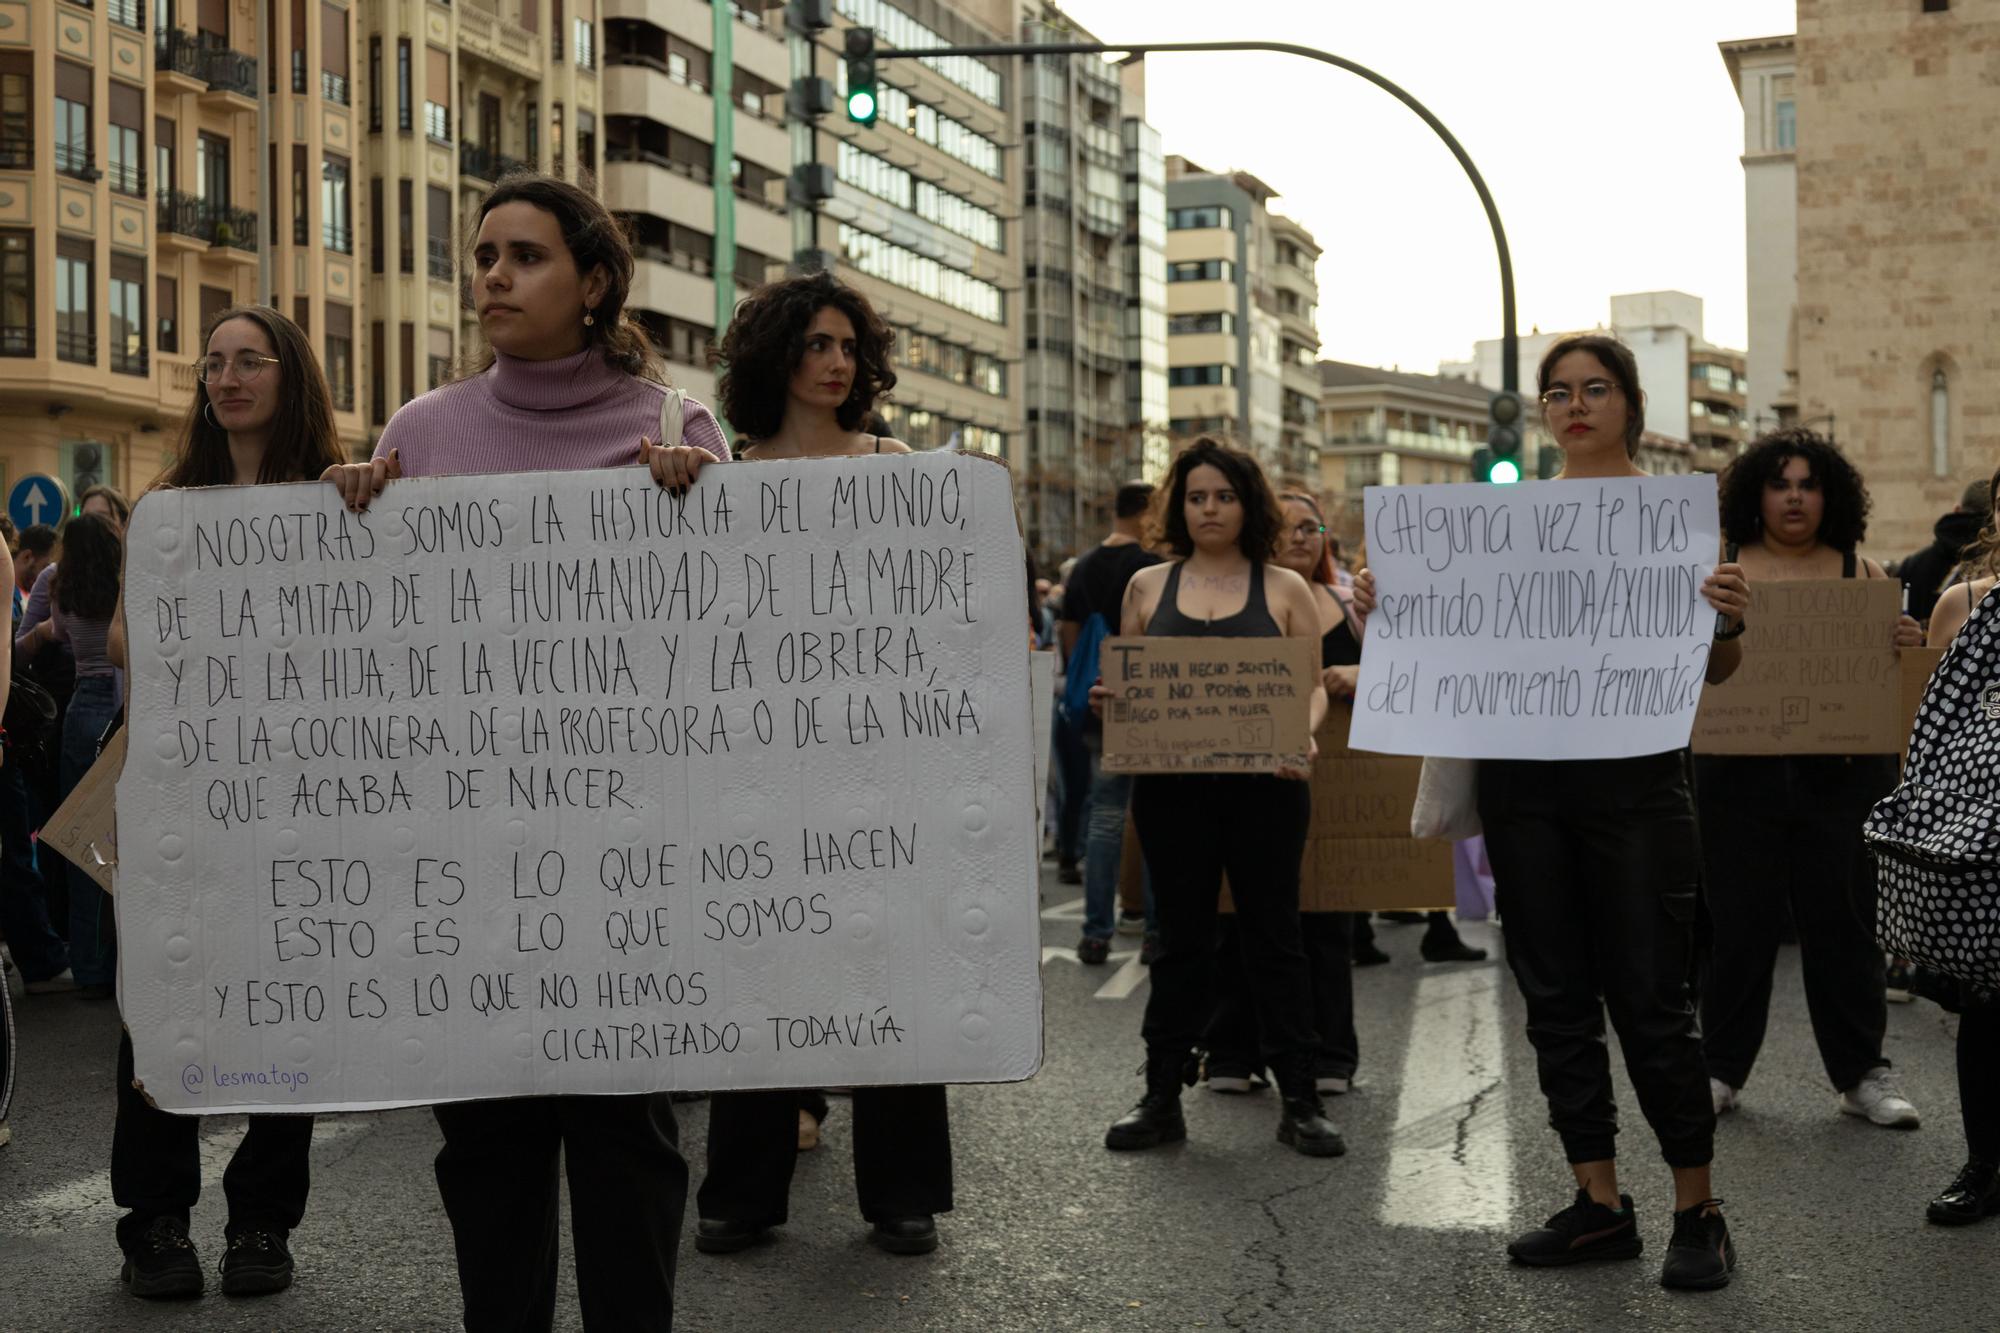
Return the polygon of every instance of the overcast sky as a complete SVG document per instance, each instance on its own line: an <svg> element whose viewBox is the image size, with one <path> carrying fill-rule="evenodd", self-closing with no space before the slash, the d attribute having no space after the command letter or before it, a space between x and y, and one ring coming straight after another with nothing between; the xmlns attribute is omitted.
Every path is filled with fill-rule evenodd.
<svg viewBox="0 0 2000 1333"><path fill-rule="evenodd" d="M1064 0L1063 8L1102 41L1280 40L1324 49L1372 68L1423 101L1464 144L1495 196L1512 251L1521 332L1592 327L1606 319L1610 294L1675 288L1704 298L1708 339L1740 349L1745 335L1742 114L1716 43L1793 32L1794 0L1402 0ZM1306 224L1326 250L1318 270L1322 357L1426 371L1469 355L1474 340L1500 334L1499 282L1490 231L1472 188L1448 150L1411 111L1363 79L1292 55L1236 54L1159 55L1148 60L1148 119L1161 130L1166 148L1212 170L1247 169L1280 193L1272 206Z"/></svg>

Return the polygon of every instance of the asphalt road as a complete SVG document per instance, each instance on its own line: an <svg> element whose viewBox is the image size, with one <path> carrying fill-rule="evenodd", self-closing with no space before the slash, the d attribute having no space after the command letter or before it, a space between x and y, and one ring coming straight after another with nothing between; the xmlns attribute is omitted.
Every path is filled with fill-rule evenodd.
<svg viewBox="0 0 2000 1333"><path fill-rule="evenodd" d="M1669 1226L1670 1181L1621 1075L1627 1190L1635 1196L1648 1251L1639 1261L1556 1271L1517 1270L1504 1260L1505 1239L1567 1202L1570 1183L1537 1090L1518 997L1500 962L1446 968L1416 962L1419 927L1382 928L1395 963L1357 974L1364 1070L1354 1093L1330 1104L1352 1147L1345 1159L1308 1161L1274 1143L1274 1096L1187 1095L1191 1142L1162 1152L1122 1155L1101 1148L1102 1129L1138 1096L1138 1027L1147 985L1135 962L1090 969L1074 963L1075 911L1051 875L1045 885L1047 1065L1027 1084L952 1090L958 1211L941 1220L942 1247L930 1258L889 1258L870 1247L853 1202L847 1107L837 1099L823 1147L800 1163L790 1222L771 1245L726 1259L700 1256L684 1241L677 1300L680 1327L697 1330L978 1329L1538 1329L1970 1330L2000 1327L2000 1221L1956 1232L1926 1226L1922 1206L1961 1163L1949 1020L1928 1004L1891 1007L1888 1050L1926 1121L1921 1131L1895 1133L1839 1116L1817 1065L1793 951L1782 958L1771 1032L1743 1109L1722 1123L1716 1176L1742 1255L1737 1281L1720 1294L1668 1294L1655 1281ZM152 1306L122 1292L108 1183L116 1014L66 995L19 1003L25 1061L11 1147L0 1152L0 1330L456 1329L459 1309L450 1238L430 1175L439 1136L427 1111L322 1118L316 1133L312 1203L293 1241L300 1277L290 1292L253 1301L209 1295L194 1305ZM207 1264L221 1255L220 1171L242 1122L205 1126L205 1194L194 1235ZM698 1173L707 1111L684 1106L684 1143ZM568 1272L558 1327L580 1328ZM1498 946L1497 932L1468 925L1467 938Z"/></svg>

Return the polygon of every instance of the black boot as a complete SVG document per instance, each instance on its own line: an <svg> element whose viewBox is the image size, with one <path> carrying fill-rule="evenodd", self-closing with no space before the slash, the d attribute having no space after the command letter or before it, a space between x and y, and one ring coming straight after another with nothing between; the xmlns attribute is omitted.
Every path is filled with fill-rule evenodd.
<svg viewBox="0 0 2000 1333"><path fill-rule="evenodd" d="M1180 1100L1181 1087L1193 1084L1189 1058L1153 1055L1144 1068L1148 1087L1140 1102L1108 1129L1105 1138L1105 1147L1115 1151L1145 1150L1185 1140L1187 1136Z"/></svg>
<svg viewBox="0 0 2000 1333"><path fill-rule="evenodd" d="M1303 1155L1317 1157L1330 1157L1344 1155L1346 1148L1342 1135L1325 1115L1317 1091L1307 1091L1298 1095L1288 1095L1284 1098L1281 1118L1277 1130L1277 1140Z"/></svg>

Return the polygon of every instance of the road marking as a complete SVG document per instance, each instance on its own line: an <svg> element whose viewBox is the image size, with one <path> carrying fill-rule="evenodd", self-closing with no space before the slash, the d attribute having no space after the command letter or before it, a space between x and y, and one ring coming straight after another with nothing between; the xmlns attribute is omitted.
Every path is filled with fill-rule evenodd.
<svg viewBox="0 0 2000 1333"><path fill-rule="evenodd" d="M1496 966L1457 969L1423 976L1416 989L1413 1024L1407 1043L1380 1219L1386 1225L1442 1230L1498 1229L1515 1221L1511 1130L1505 1108L1500 991L1505 973Z"/></svg>
<svg viewBox="0 0 2000 1333"><path fill-rule="evenodd" d="M0 1229L23 1235L59 1232L75 1227L114 1224L125 1210L113 1202L109 1169L97 1171L8 1204L0 1213ZM220 1198L223 1174L248 1125L245 1116L226 1116L212 1129L205 1126L199 1144L203 1195ZM315 1150L343 1138L373 1130L378 1120L373 1116L334 1117L320 1116L314 1126L313 1146ZM12 1151L21 1150L18 1141Z"/></svg>
<svg viewBox="0 0 2000 1333"><path fill-rule="evenodd" d="M1080 897L1074 900L1046 908L1041 913L1041 919L1048 921L1069 922L1081 922L1085 915L1085 899Z"/></svg>
<svg viewBox="0 0 2000 1333"><path fill-rule="evenodd" d="M1095 992L1094 997L1099 1000L1126 1000L1149 979L1149 969L1139 962L1139 950L1113 951L1107 957L1107 963L1122 964ZM1042 967L1058 960L1081 966L1074 947L1046 946L1042 947L1041 960Z"/></svg>

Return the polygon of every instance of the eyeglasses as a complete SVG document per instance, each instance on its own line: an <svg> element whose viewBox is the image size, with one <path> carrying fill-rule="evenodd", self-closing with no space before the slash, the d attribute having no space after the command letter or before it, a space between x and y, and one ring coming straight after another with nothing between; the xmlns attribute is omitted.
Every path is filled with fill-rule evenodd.
<svg viewBox="0 0 2000 1333"><path fill-rule="evenodd" d="M1294 538L1304 540L1315 536L1322 535L1327 531L1324 525L1309 523L1301 523L1289 529L1289 534Z"/></svg>
<svg viewBox="0 0 2000 1333"><path fill-rule="evenodd" d="M1583 384L1581 391L1584 402L1592 407L1598 407L1608 402L1616 387L1612 382L1601 379L1591 379ZM1545 407L1558 409L1568 406L1572 400L1572 391L1566 387L1555 387L1541 394L1540 401Z"/></svg>
<svg viewBox="0 0 2000 1333"><path fill-rule="evenodd" d="M228 370L233 370L238 380L245 383L254 380L266 366L279 364L279 359L252 353L241 353L232 360L217 356L204 357L193 365L198 379L207 384L218 379Z"/></svg>

